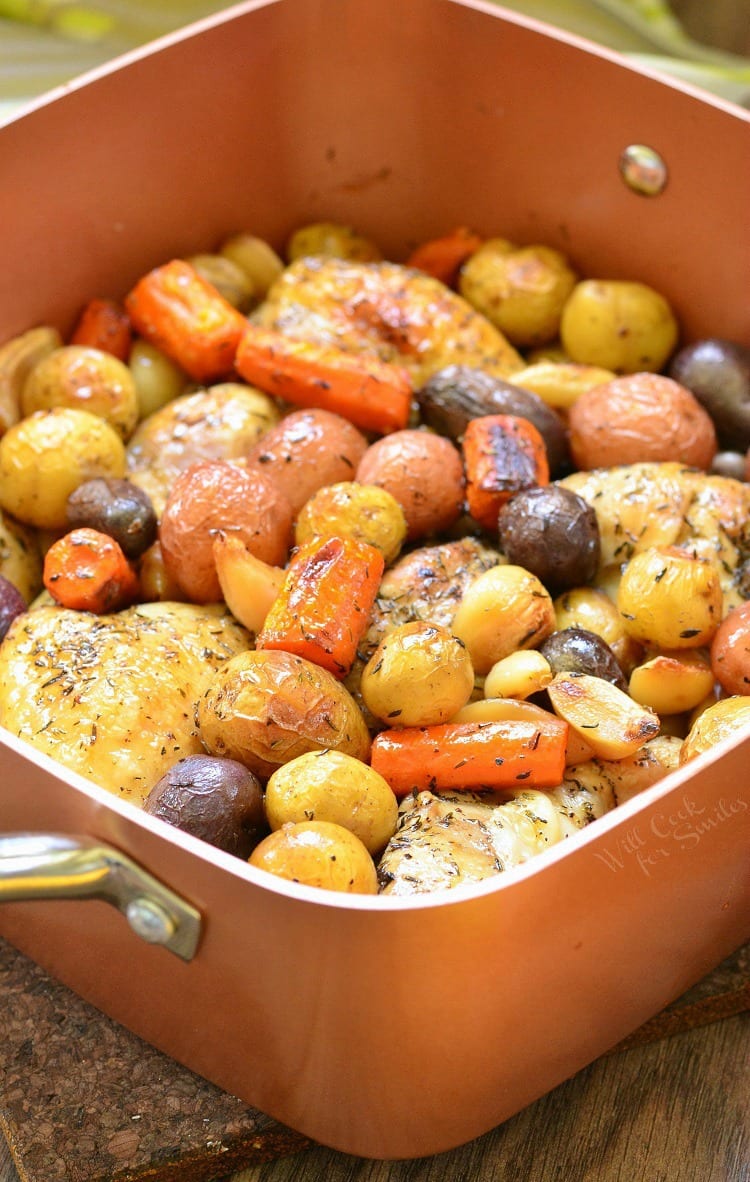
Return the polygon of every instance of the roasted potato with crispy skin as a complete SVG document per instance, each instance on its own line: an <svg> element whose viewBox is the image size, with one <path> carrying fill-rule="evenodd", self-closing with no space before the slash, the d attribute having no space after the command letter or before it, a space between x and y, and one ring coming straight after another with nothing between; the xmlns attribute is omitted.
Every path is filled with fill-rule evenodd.
<svg viewBox="0 0 750 1182"><path fill-rule="evenodd" d="M359 707L344 686L328 671L301 657L279 650L261 650L241 653L224 664L210 679L199 704L198 719L201 738L210 753L236 759L265 781L281 765L308 751L335 749L365 761L369 755L370 735Z"/></svg>
<svg viewBox="0 0 750 1182"><path fill-rule="evenodd" d="M230 657L247 648L249 636L221 605L206 607L172 603L138 605L106 617L55 607L41 607L15 619L0 649L0 725L68 768L138 805L169 767L182 757L204 751L195 722L195 705L210 675Z"/></svg>
<svg viewBox="0 0 750 1182"><path fill-rule="evenodd" d="M141 422L130 440L127 450L127 476L148 493L159 516L175 479L191 465L202 460L243 458L258 440L279 421L280 414L272 399L265 394L241 383L227 382L176 398Z"/></svg>

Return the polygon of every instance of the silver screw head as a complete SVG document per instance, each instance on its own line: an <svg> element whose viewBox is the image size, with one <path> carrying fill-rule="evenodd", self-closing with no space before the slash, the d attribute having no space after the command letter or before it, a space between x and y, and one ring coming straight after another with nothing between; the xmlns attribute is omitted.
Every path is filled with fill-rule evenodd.
<svg viewBox="0 0 750 1182"><path fill-rule="evenodd" d="M645 196L656 196L664 190L668 179L668 170L665 162L658 152L644 144L631 144L624 149L620 156L619 167L621 175L625 183L632 191Z"/></svg>
<svg viewBox="0 0 750 1182"><path fill-rule="evenodd" d="M165 944L171 939L175 931L175 922L166 910L157 901L144 897L137 897L127 904L125 915L132 930L146 942L154 944Z"/></svg>

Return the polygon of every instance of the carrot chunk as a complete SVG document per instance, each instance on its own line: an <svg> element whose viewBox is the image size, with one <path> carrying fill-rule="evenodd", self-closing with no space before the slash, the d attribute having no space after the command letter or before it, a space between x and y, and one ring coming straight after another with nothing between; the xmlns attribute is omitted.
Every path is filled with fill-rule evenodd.
<svg viewBox="0 0 750 1182"><path fill-rule="evenodd" d="M299 406L321 408L340 415L361 429L386 434L405 428L410 417L412 390L411 380L405 369L376 359L347 352L331 345L323 345L287 337L280 333L248 325L239 344L235 363L237 371L245 380L272 395Z"/></svg>
<svg viewBox="0 0 750 1182"><path fill-rule="evenodd" d="M465 227L458 227L446 235L420 244L409 256L406 265L418 269L442 282L447 286L455 286L461 266L482 245L483 239Z"/></svg>
<svg viewBox="0 0 750 1182"><path fill-rule="evenodd" d="M452 723L384 730L374 737L371 750L371 765L390 785L397 796L404 796L413 790L468 789L483 787L499 790L517 790L527 787L538 789L557 787L564 777L568 726L551 715L548 720L507 719L483 722Z"/></svg>
<svg viewBox="0 0 750 1182"><path fill-rule="evenodd" d="M129 357L132 339L132 330L129 316L120 303L110 298L96 298L90 300L84 308L70 338L70 344L92 347L108 353L126 363Z"/></svg>
<svg viewBox="0 0 750 1182"><path fill-rule="evenodd" d="M211 381L231 375L238 342L247 326L246 318L226 300L212 284L200 276L187 261L174 259L144 275L126 297L125 304L135 330L153 345L159 349L196 381Z"/></svg>
<svg viewBox="0 0 750 1182"><path fill-rule="evenodd" d="M136 599L139 591L138 578L117 541L110 536L88 527L83 527L70 532L52 544L45 556L43 571L44 586L59 605L72 609L103 614L123 608Z"/></svg>
<svg viewBox="0 0 750 1182"><path fill-rule="evenodd" d="M535 487L549 484L549 467L544 440L535 426L527 419L511 415L487 415L471 420L467 425L462 442L462 448L466 477L466 497L469 514L484 528L494 533L497 529L499 508L517 493Z"/></svg>
<svg viewBox="0 0 750 1182"><path fill-rule="evenodd" d="M353 664L358 645L366 629L384 568L383 556L375 547L352 538L341 537L323 538L317 536L298 550L291 560L282 589L268 612L263 626L256 638L256 649L280 649L305 658L321 666L339 678L345 677Z"/></svg>

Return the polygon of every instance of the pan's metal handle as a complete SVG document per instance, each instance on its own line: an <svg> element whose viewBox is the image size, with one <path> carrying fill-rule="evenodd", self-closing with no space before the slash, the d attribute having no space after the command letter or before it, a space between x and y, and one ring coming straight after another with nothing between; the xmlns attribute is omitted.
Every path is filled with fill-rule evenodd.
<svg viewBox="0 0 750 1182"><path fill-rule="evenodd" d="M122 912L134 932L147 942L162 945L186 961L191 960L197 948L201 927L200 913L190 904L159 882L125 855L113 848L90 839L57 834L22 834L0 835L0 903L41 899L98 899L111 903Z"/></svg>

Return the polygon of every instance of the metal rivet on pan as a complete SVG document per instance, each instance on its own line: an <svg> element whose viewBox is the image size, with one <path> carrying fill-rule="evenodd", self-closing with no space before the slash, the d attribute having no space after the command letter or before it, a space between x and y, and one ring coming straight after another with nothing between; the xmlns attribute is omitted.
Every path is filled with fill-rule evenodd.
<svg viewBox="0 0 750 1182"><path fill-rule="evenodd" d="M619 169L624 181L634 192L647 196L654 196L660 194L666 186L668 175L667 167L662 157L653 149L643 144L632 144L624 149L619 160Z"/></svg>
<svg viewBox="0 0 750 1182"><path fill-rule="evenodd" d="M129 924L133 931L146 942L154 944L164 944L171 938L175 930L174 920L160 904L146 897L138 897L128 902L125 913Z"/></svg>

